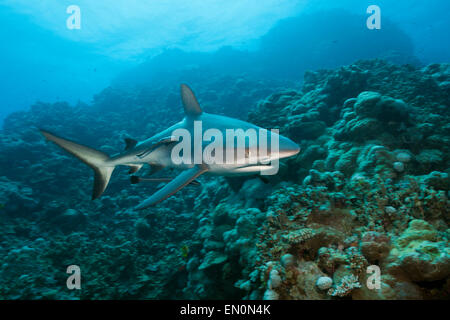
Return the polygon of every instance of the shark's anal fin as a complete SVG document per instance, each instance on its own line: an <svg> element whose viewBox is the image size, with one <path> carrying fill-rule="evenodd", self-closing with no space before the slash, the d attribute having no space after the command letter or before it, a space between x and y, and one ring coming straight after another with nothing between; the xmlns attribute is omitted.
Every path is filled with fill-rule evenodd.
<svg viewBox="0 0 450 320"><path fill-rule="evenodd" d="M207 166L197 165L185 171L180 174L166 185L144 201L134 208L137 210L141 210L154 205L166 199L171 196L194 180L199 176L209 170L208 169Z"/></svg>
<svg viewBox="0 0 450 320"><path fill-rule="evenodd" d="M155 174L165 168L164 167L164 166L156 164L150 164L150 166L151 170L149 174L151 175Z"/></svg>
<svg viewBox="0 0 450 320"><path fill-rule="evenodd" d="M202 110L192 90L185 84L181 84L181 97L185 113L188 116L197 116L202 114Z"/></svg>

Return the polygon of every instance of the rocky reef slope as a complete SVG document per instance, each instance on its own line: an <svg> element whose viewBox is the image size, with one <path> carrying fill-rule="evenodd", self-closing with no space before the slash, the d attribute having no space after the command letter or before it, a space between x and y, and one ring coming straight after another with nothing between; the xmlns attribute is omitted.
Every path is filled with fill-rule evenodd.
<svg viewBox="0 0 450 320"><path fill-rule="evenodd" d="M233 179L201 177L202 187L188 187L162 204L142 214L129 209L153 190L154 186L129 185L125 171L116 173L105 195L97 201L88 201L91 185L89 170L53 146L46 144L35 129L41 126L112 154L124 147L121 140L129 135L141 139L181 117L177 93L167 88L104 90L91 105L37 104L29 111L11 115L5 122L0 138L0 222L2 226L0 236L0 298L91 298L286 299L442 299L450 297L449 198L450 112L450 65L432 65L419 69L409 65L396 66L377 59L330 70L306 72L301 90L292 84L254 80L246 78L217 77L192 84L206 111L244 118L266 128L276 128L300 144L303 149L298 156L284 163L278 175L264 182L257 178ZM80 265L82 272L82 290L70 291L65 288L66 268L72 264ZM380 288L371 288L371 269L380 271Z"/></svg>
<svg viewBox="0 0 450 320"><path fill-rule="evenodd" d="M216 184L208 185L195 205L202 226L196 231L203 244L202 251L188 262L189 279L188 291L197 293L197 298L212 297L218 291L214 285L218 282L232 294L231 281L246 299L337 299L342 298L365 299L441 299L449 297L450 253L449 242L449 158L450 116L448 109L450 86L450 65L431 65L420 70L407 65L401 67L376 60L360 62L334 70L306 73L302 91L288 90L271 95L249 113L250 121L269 128L276 128L302 145L303 150L295 159L289 160L269 186L256 179L246 181L235 194L225 184L218 190ZM380 273L379 290L371 285L375 268ZM217 280L210 281L214 274Z"/></svg>

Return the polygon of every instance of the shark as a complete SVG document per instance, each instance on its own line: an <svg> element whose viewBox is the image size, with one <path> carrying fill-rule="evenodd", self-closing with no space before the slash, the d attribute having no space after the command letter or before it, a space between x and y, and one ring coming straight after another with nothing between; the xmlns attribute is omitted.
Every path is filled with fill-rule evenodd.
<svg viewBox="0 0 450 320"><path fill-rule="evenodd" d="M83 162L94 170L94 184L92 194L92 200L100 197L106 189L111 177L112 173L117 166L129 166L128 174L135 174L145 165L149 165L152 169L151 174L165 168L176 168L182 170L180 174L173 179L163 178L146 180L165 181L166 184L134 208L140 210L153 206L168 198L189 184L195 184L198 177L204 174L222 175L226 176L258 174L262 175L274 168L274 163L280 159L291 157L299 153L300 147L290 139L272 130L265 129L245 121L229 117L204 112L191 88L185 84L181 84L181 100L184 110L185 117L179 122L149 138L140 142L131 138L125 138L125 149L116 155L110 156L103 152L58 136L43 129L39 129L43 136ZM226 138L229 130L236 130L236 140L250 130L254 130L268 137L267 141L277 141L277 148L270 147L264 152L260 152L258 147L262 144L261 139L245 139L243 143L222 144L220 133ZM195 147L202 152L209 150L211 155L230 154L231 161L208 161L195 159ZM192 135L193 146L188 147L184 151L180 146L180 135L176 133L185 132ZM206 140L197 138L199 123L204 130L212 129L218 135ZM184 158L192 161L178 161L174 155L175 151ZM140 179L133 175L132 183L137 183ZM216 148L211 148L211 142L216 142Z"/></svg>

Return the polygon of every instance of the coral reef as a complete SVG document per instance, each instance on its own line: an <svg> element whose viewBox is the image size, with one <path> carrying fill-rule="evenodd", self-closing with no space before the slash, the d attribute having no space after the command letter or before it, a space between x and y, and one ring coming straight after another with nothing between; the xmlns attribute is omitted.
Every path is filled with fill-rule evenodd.
<svg viewBox="0 0 450 320"><path fill-rule="evenodd" d="M293 254L298 263L313 263L335 283L328 291L328 298L379 299L395 299L444 298L449 296L449 235L448 231L449 209L449 187L448 183L449 163L448 125L450 121L448 111L449 91L446 84L450 75L450 65L430 66L420 70L407 66L399 67L375 60L360 62L337 70L307 73L302 91L288 94L281 103L276 95L261 103L249 116L254 122L272 126L276 120L258 116L275 102L274 108L281 114L282 131L293 133L305 151L289 163L290 171L297 167L297 175L285 174L293 182L276 188L266 202L268 217L258 246L262 260L256 270L267 274L265 261L277 262L284 253ZM287 275L280 286L271 289L280 299L298 299L294 292L307 290L304 286L290 282ZM366 285L367 277L366 270L369 265L379 266L381 271L381 289L370 290ZM314 133L298 130L304 123L307 130L327 124L325 128ZM307 299L317 299L317 292L313 292Z"/></svg>

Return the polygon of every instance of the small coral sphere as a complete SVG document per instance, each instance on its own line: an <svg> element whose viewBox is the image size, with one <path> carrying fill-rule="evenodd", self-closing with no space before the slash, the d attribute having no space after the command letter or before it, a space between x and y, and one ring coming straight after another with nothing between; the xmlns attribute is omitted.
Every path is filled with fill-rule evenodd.
<svg viewBox="0 0 450 320"><path fill-rule="evenodd" d="M316 282L316 286L321 290L325 290L329 289L332 285L333 281L330 277L322 276L324 277L319 277L317 281Z"/></svg>
<svg viewBox="0 0 450 320"><path fill-rule="evenodd" d="M282 280L277 270L272 270L270 273L268 284L268 288L271 289L272 289L276 288L280 286L282 282Z"/></svg>
<svg viewBox="0 0 450 320"><path fill-rule="evenodd" d="M281 263L284 268L289 268L295 265L295 259L293 255L291 254L286 254L281 257Z"/></svg>
<svg viewBox="0 0 450 320"><path fill-rule="evenodd" d="M394 162L393 166L394 170L400 173L401 172L403 172L405 167L403 162L397 161L398 162Z"/></svg>
<svg viewBox="0 0 450 320"><path fill-rule="evenodd" d="M396 157L399 162L406 163L411 161L411 155L405 152L400 152L402 153L398 153Z"/></svg>
<svg viewBox="0 0 450 320"><path fill-rule="evenodd" d="M395 214L397 210L395 207L390 206L386 206L385 208L385 212L388 214Z"/></svg>

